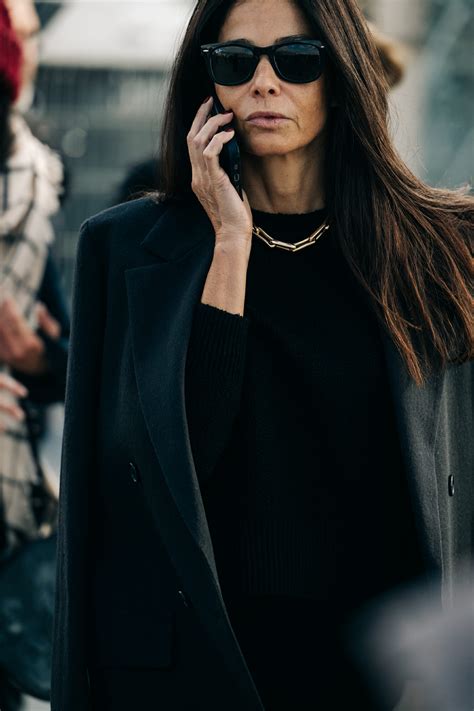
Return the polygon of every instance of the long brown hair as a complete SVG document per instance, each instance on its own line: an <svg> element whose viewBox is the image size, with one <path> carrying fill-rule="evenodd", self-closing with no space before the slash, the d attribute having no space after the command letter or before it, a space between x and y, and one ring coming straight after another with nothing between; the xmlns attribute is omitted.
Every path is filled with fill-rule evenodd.
<svg viewBox="0 0 474 711"><path fill-rule="evenodd" d="M461 363L473 357L472 300L472 255L471 242L474 213L474 200L467 185L455 190L434 188L425 184L410 171L393 147L388 128L388 83L374 39L355 0L295 0L318 36L328 48L327 68L329 88L337 104L329 114L325 161L326 205L333 233L356 277L369 294L375 311L400 353L413 380L420 386L433 369L451 362ZM191 197L191 169L186 138L197 109L212 88L200 55L200 44L217 40L219 30L234 2L230 0L198 0L172 69L161 141L161 179L157 199Z"/></svg>

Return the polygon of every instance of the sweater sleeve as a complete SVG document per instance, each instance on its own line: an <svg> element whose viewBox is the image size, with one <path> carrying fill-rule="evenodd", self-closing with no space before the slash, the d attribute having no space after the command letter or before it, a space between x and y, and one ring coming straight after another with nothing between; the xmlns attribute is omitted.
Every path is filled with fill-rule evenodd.
<svg viewBox="0 0 474 711"><path fill-rule="evenodd" d="M195 311L187 354L185 386L186 410L192 451L199 481L203 483L210 477L229 439L233 423L238 412L242 389L249 317L234 314L198 301Z"/></svg>

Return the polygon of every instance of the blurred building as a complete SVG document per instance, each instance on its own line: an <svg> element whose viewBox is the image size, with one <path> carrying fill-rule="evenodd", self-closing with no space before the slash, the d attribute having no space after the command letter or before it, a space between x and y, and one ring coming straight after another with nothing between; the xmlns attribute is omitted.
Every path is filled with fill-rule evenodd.
<svg viewBox="0 0 474 711"><path fill-rule="evenodd" d="M369 0L364 4L367 12L381 30L403 42L408 50L408 62L406 78L394 91L392 97L392 119L396 142L405 160L416 174L431 185L453 187L473 180L474 137L474 94L473 90L474 70L473 54L474 48L474 6L471 0L381 0Z"/></svg>
<svg viewBox="0 0 474 711"><path fill-rule="evenodd" d="M41 67L38 75L35 98L28 115L37 135L62 153L69 174L68 197L61 213L55 220L57 239L54 247L69 294L72 283L73 263L79 226L84 219L112 204L126 172L138 161L156 155L168 74L183 29L190 13L191 3L178 0L133 0L129 2L110 0L84 0L59 3L38 3L40 15L47 20L41 36Z"/></svg>
<svg viewBox="0 0 474 711"><path fill-rule="evenodd" d="M28 115L39 136L63 152L70 175L69 197L62 213L56 220L57 238L55 249L62 266L66 286L70 287L78 228L86 217L110 205L127 170L142 160L156 154L169 68L194 4L193 0L68 0L38 3L41 15L47 22L42 33L42 65L38 77L36 96ZM430 184L453 187L472 179L474 132L472 123L474 66L472 61L474 10L470 0L361 0L366 15L384 32L399 40L406 49L407 71L404 79L391 95L392 133L401 154L415 173Z"/></svg>

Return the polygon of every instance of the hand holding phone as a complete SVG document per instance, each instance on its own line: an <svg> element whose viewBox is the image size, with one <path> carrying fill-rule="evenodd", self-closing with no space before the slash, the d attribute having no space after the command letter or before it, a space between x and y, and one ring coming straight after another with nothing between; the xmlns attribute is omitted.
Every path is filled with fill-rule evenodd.
<svg viewBox="0 0 474 711"><path fill-rule="evenodd" d="M241 169L240 150L235 133L230 141L223 145L219 158L222 167L228 175L231 182L237 191L243 201L241 182ZM225 113L225 109L220 102L215 92L212 93L213 102L211 114L216 115ZM218 130L224 130L222 128Z"/></svg>
<svg viewBox="0 0 474 711"><path fill-rule="evenodd" d="M221 154L226 145L235 140L234 147L238 146L234 137L235 132L222 129L230 128L232 112L219 111L219 104L216 111L212 110L211 96L199 107L187 137L187 141L192 171L192 189L206 212L214 228L217 243L225 245L226 249L243 251L248 254L251 248L253 219L248 199L240 184L240 164L239 155L234 149L223 159Z"/></svg>

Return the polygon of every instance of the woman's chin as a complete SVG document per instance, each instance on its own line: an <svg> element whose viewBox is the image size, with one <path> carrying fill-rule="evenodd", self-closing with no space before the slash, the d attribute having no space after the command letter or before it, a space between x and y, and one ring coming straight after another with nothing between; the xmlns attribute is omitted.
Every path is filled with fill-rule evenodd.
<svg viewBox="0 0 474 711"><path fill-rule="evenodd" d="M264 157L274 155L284 155L292 151L292 146L287 143L289 142L280 137L268 134L260 137L252 137L251 140L247 140L243 148L245 152L258 157Z"/></svg>

